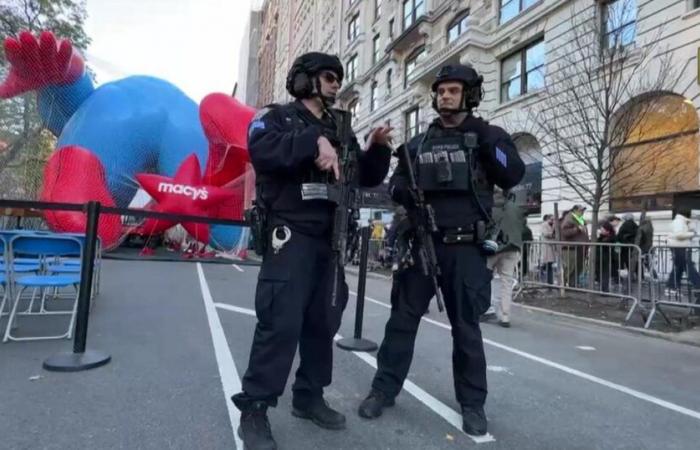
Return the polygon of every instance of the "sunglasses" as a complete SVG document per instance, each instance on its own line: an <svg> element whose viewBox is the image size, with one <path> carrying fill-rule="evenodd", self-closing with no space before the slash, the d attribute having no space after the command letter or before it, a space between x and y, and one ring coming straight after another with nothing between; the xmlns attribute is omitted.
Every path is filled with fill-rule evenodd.
<svg viewBox="0 0 700 450"><path fill-rule="evenodd" d="M320 75L324 80L330 84L337 82L340 87L342 84L342 82L333 72L325 71L320 74Z"/></svg>

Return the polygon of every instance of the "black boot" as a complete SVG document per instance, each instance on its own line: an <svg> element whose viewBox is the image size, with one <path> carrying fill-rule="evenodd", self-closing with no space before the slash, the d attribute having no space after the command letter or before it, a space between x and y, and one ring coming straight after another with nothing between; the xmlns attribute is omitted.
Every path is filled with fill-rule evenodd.
<svg viewBox="0 0 700 450"><path fill-rule="evenodd" d="M232 399L234 403L241 411L240 425L237 431L239 437L243 440L245 450L277 450L277 445L272 435L270 425L266 413L268 406L264 401L247 401L233 396Z"/></svg>
<svg viewBox="0 0 700 450"><path fill-rule="evenodd" d="M389 407L394 406L395 402L394 398L389 398L381 391L372 389L368 396L361 404L358 410L358 416L369 419L373 419L382 415L383 409L385 407Z"/></svg>
<svg viewBox="0 0 700 450"><path fill-rule="evenodd" d="M463 431L469 435L478 436L486 435L487 430L487 422L483 407L478 407L466 406L462 405Z"/></svg>
<svg viewBox="0 0 700 450"><path fill-rule="evenodd" d="M335 430L344 429L346 425L346 420L344 415L330 408L327 402L321 396L316 398L304 401L293 398L293 404L292 415L297 417L311 420L320 427L327 429Z"/></svg>

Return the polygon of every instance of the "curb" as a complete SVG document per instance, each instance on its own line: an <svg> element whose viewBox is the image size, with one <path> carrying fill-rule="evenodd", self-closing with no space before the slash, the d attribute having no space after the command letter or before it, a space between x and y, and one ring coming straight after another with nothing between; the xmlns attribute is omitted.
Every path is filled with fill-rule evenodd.
<svg viewBox="0 0 700 450"><path fill-rule="evenodd" d="M627 326L617 323L560 312L538 307L526 305L513 301L512 305L529 311L573 320L619 330L635 334L661 339L672 342L696 347L700 347L700 340L689 339L678 335L640 328ZM368 272L366 277L383 280L391 280L391 277L372 272ZM346 267L346 271L357 277L359 274L359 270L353 267Z"/></svg>
<svg viewBox="0 0 700 450"><path fill-rule="evenodd" d="M640 328L625 326L621 324L592 318L577 316L572 314L559 312L543 308L512 302L512 305L527 310L558 317L566 318L619 330L623 330L627 332L653 337L696 347L700 347L700 341L688 339L684 337L662 332Z"/></svg>

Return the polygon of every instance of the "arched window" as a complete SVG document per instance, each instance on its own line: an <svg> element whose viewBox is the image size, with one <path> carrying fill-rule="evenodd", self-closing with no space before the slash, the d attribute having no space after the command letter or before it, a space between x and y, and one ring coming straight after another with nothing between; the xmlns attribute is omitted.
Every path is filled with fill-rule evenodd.
<svg viewBox="0 0 700 450"><path fill-rule="evenodd" d="M467 28L467 23L469 15L469 10L466 10L459 13L450 23L447 28L447 39L448 43L454 42L457 38L465 32Z"/></svg>
<svg viewBox="0 0 700 450"><path fill-rule="evenodd" d="M699 130L700 123L693 102L673 93L658 92L643 95L631 100L616 113L610 130L612 146L610 150L611 168L611 206L613 210L640 209L643 200L651 200L647 205L650 209L667 209L671 207L672 193L699 190L698 153L700 146Z"/></svg>
<svg viewBox="0 0 700 450"><path fill-rule="evenodd" d="M516 203L522 206L527 214L541 214L542 190L542 157L541 146L535 137L528 133L518 133L513 135L513 139L519 154L526 165L525 175L520 183L515 187L510 190L516 194Z"/></svg>
<svg viewBox="0 0 700 450"><path fill-rule="evenodd" d="M406 59L405 66L404 87L406 88L416 75L417 74L416 69L418 65L423 58L425 54L424 47L419 47L410 54Z"/></svg>

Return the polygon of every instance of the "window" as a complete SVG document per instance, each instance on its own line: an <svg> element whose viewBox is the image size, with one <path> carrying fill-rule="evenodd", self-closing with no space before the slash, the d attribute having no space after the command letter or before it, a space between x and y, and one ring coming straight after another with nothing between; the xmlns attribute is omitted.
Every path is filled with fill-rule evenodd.
<svg viewBox="0 0 700 450"><path fill-rule="evenodd" d="M347 71L347 78L348 82L351 82L355 80L357 73L357 54L355 54L348 60L346 73Z"/></svg>
<svg viewBox="0 0 700 450"><path fill-rule="evenodd" d="M417 107L410 110L405 113L405 141L407 141L419 134L419 108Z"/></svg>
<svg viewBox="0 0 700 450"><path fill-rule="evenodd" d="M678 95L661 92L650 92L634 98L616 111L610 124L610 136L613 137L609 152L612 166L610 191L611 206L617 210L639 210L643 200L649 200L651 209L664 209L672 206L672 193L698 190L698 147L700 143L700 118L691 100Z"/></svg>
<svg viewBox="0 0 700 450"><path fill-rule="evenodd" d="M461 35L466 31L467 25L467 21L469 17L469 12L467 11L457 16L448 27L448 35L447 33L448 44L454 41Z"/></svg>
<svg viewBox="0 0 700 450"><path fill-rule="evenodd" d="M536 3L542 0L500 0L500 19L499 23L502 24L510 20L515 17L523 11Z"/></svg>
<svg viewBox="0 0 700 450"><path fill-rule="evenodd" d="M394 35L394 20L393 18L389 20L389 35L390 39L392 39Z"/></svg>
<svg viewBox="0 0 700 450"><path fill-rule="evenodd" d="M356 14L350 21L348 25L348 42L352 42L357 38L358 34L358 32L359 14Z"/></svg>
<svg viewBox="0 0 700 450"><path fill-rule="evenodd" d="M501 65L501 101L504 102L517 97L525 93L544 87L544 64L545 60L544 45L544 41L540 40L524 48L502 60Z"/></svg>
<svg viewBox="0 0 700 450"><path fill-rule="evenodd" d="M694 0L692 4L692 7L693 9L700 8L700 0Z"/></svg>
<svg viewBox="0 0 700 450"><path fill-rule="evenodd" d="M379 97L378 90L378 86L376 81L374 81L371 86L371 96L370 107L370 111L374 111L378 106Z"/></svg>
<svg viewBox="0 0 700 450"><path fill-rule="evenodd" d="M512 139L520 156L525 164L525 173L520 183L509 191L515 195L515 204L520 206L528 214L541 214L542 186L542 152L540 144L533 135L526 133L518 133L513 135Z"/></svg>
<svg viewBox="0 0 700 450"><path fill-rule="evenodd" d="M636 0L615 0L603 5L603 47L608 49L616 47L625 47L634 43L636 32L636 17L637 13Z"/></svg>
<svg viewBox="0 0 700 450"><path fill-rule="evenodd" d="M403 30L405 30L415 23L418 18L425 14L425 0L403 0Z"/></svg>
<svg viewBox="0 0 700 450"><path fill-rule="evenodd" d="M373 63L376 63L381 58L380 41L380 35L378 34L374 36L373 41Z"/></svg>
<svg viewBox="0 0 700 450"><path fill-rule="evenodd" d="M374 19L375 21L381 16L381 12L382 0L375 0L374 7Z"/></svg>
<svg viewBox="0 0 700 450"><path fill-rule="evenodd" d="M417 65L423 58L425 52L422 47L415 51L407 58L406 63L405 70L404 87L407 87L410 82L415 78Z"/></svg>
<svg viewBox="0 0 700 450"><path fill-rule="evenodd" d="M386 83L387 95L389 95L391 94L392 84L392 69L388 69L386 75Z"/></svg>
<svg viewBox="0 0 700 450"><path fill-rule="evenodd" d="M359 99L355 99L350 103L348 107L348 111L350 112L351 118L351 125L352 125L356 122L357 118L358 111Z"/></svg>

